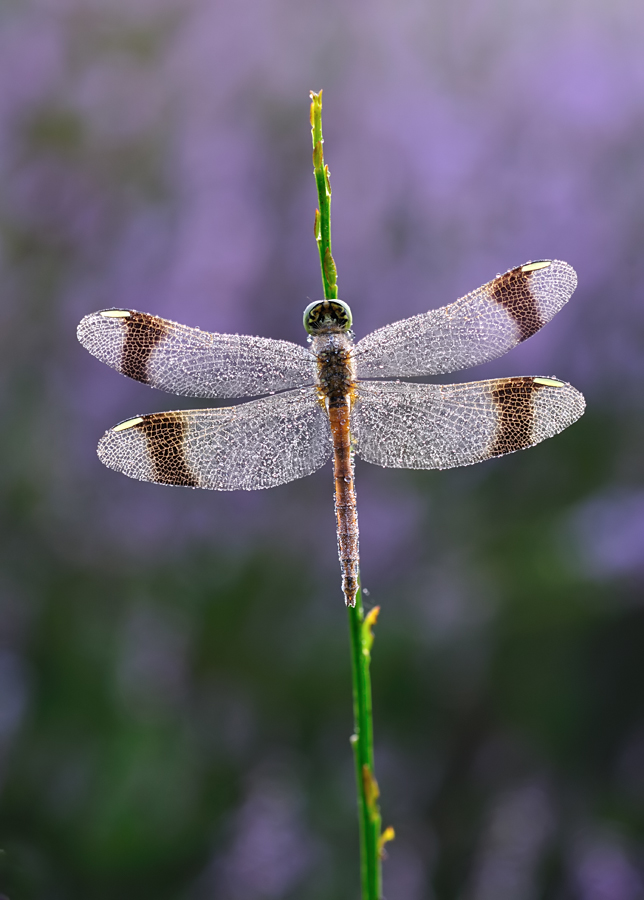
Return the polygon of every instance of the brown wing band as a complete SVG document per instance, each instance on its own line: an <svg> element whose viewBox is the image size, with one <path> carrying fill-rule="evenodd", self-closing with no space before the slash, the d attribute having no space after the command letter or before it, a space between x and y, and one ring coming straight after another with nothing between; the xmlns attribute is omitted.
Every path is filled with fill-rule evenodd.
<svg viewBox="0 0 644 900"><path fill-rule="evenodd" d="M158 483L198 487L198 482L188 465L184 452L184 444L186 425L184 418L181 413L167 412L144 417L135 427L145 434L153 469L154 480Z"/></svg>
<svg viewBox="0 0 644 900"><path fill-rule="evenodd" d="M534 443L533 434L534 417L533 400L534 395L542 386L534 381L530 376L520 380L514 379L499 380L492 391L492 398L498 410L499 422L496 438L489 452L490 456L497 456L528 447Z"/></svg>
<svg viewBox="0 0 644 900"><path fill-rule="evenodd" d="M518 267L494 280L490 286L492 299L507 310L519 328L520 342L525 340L537 332L545 323L540 313L536 299L530 289L531 272L522 271L522 267Z"/></svg>
<svg viewBox="0 0 644 900"><path fill-rule="evenodd" d="M122 351L121 372L131 378L144 383L149 383L147 368L149 358L153 350L167 332L162 320L144 313L135 312L128 317L122 320L127 329Z"/></svg>

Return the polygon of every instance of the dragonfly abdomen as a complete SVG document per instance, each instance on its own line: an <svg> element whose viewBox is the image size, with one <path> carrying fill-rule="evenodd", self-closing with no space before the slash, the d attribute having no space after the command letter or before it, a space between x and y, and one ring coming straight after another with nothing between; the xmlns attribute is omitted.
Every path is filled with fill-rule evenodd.
<svg viewBox="0 0 644 900"><path fill-rule="evenodd" d="M347 606L354 606L358 589L359 563L358 525L350 425L350 413L355 382L355 377L350 338L345 334L327 334L314 337L314 349L318 363L318 388L329 417L333 443L335 494L335 507L339 558L342 572L342 588Z"/></svg>
<svg viewBox="0 0 644 900"><path fill-rule="evenodd" d="M338 550L342 573L342 588L347 606L354 606L358 586L359 564L359 536L350 429L350 400L346 396L343 403L338 399L337 403L329 407L329 417L333 441L334 457L335 504Z"/></svg>

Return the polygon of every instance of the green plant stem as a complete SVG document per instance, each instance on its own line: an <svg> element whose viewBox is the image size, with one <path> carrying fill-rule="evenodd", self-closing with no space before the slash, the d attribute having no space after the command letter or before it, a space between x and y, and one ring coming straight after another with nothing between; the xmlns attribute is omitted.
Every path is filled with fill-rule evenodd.
<svg viewBox="0 0 644 900"><path fill-rule="evenodd" d="M337 280L336 269L331 250L331 234L330 211L331 191L328 167L324 164L322 125L321 115L322 109L322 90L318 93L310 92L311 102L310 113L313 147L313 164L318 196L319 207L316 211L314 227L315 238L318 246L325 299L337 299Z"/></svg>
<svg viewBox="0 0 644 900"><path fill-rule="evenodd" d="M378 789L374 773L372 705L370 673L370 646L373 639L370 631L373 618L365 620L360 589L354 607L348 607L352 668L353 692L354 732L351 738L354 755L358 799L360 831L362 892L364 900L378 900L381 896L381 866L379 842L381 827L381 819L377 801Z"/></svg>
<svg viewBox="0 0 644 900"><path fill-rule="evenodd" d="M388 829L381 835L381 819L378 804L378 788L374 771L372 703L370 673L370 654L373 641L372 627L377 618L378 608L373 609L365 618L362 601L362 590L358 589L355 607L348 607L353 693L354 731L351 740L354 755L358 801L361 871L362 900L381 900L381 860L383 843L393 837L393 829ZM331 250L330 202L331 192L328 167L324 164L321 114L322 108L322 92L311 92L311 118L314 172L317 186L319 207L316 211L314 230L319 252L325 299L337 299L337 273Z"/></svg>

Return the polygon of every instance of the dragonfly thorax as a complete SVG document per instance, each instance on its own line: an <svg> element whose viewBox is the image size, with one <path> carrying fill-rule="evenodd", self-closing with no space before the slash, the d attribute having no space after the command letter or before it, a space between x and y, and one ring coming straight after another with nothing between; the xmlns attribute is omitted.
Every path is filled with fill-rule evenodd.
<svg viewBox="0 0 644 900"><path fill-rule="evenodd" d="M317 358L318 368L318 387L321 394L331 407L345 403L355 385L355 373L352 355L352 341L349 335L343 334L323 334L313 337L313 350Z"/></svg>
<svg viewBox="0 0 644 900"><path fill-rule="evenodd" d="M311 335L342 333L348 332L351 328L352 322L352 316L350 308L345 302L335 299L327 299L322 301L316 301L308 305L304 311L303 320L305 330Z"/></svg>

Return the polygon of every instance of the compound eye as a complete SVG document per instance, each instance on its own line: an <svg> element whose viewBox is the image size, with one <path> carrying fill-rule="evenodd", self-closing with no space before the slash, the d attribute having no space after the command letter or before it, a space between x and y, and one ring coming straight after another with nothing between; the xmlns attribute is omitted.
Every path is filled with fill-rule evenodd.
<svg viewBox="0 0 644 900"><path fill-rule="evenodd" d="M352 325L352 314L349 305L340 300L325 300L323 301L315 301L307 306L304 312L303 319L304 329L310 334L346 332L350 330Z"/></svg>
<svg viewBox="0 0 644 900"><path fill-rule="evenodd" d="M312 334L316 331L315 324L318 319L317 307L321 305L319 301L314 301L305 308L303 315L303 325L308 334Z"/></svg>

